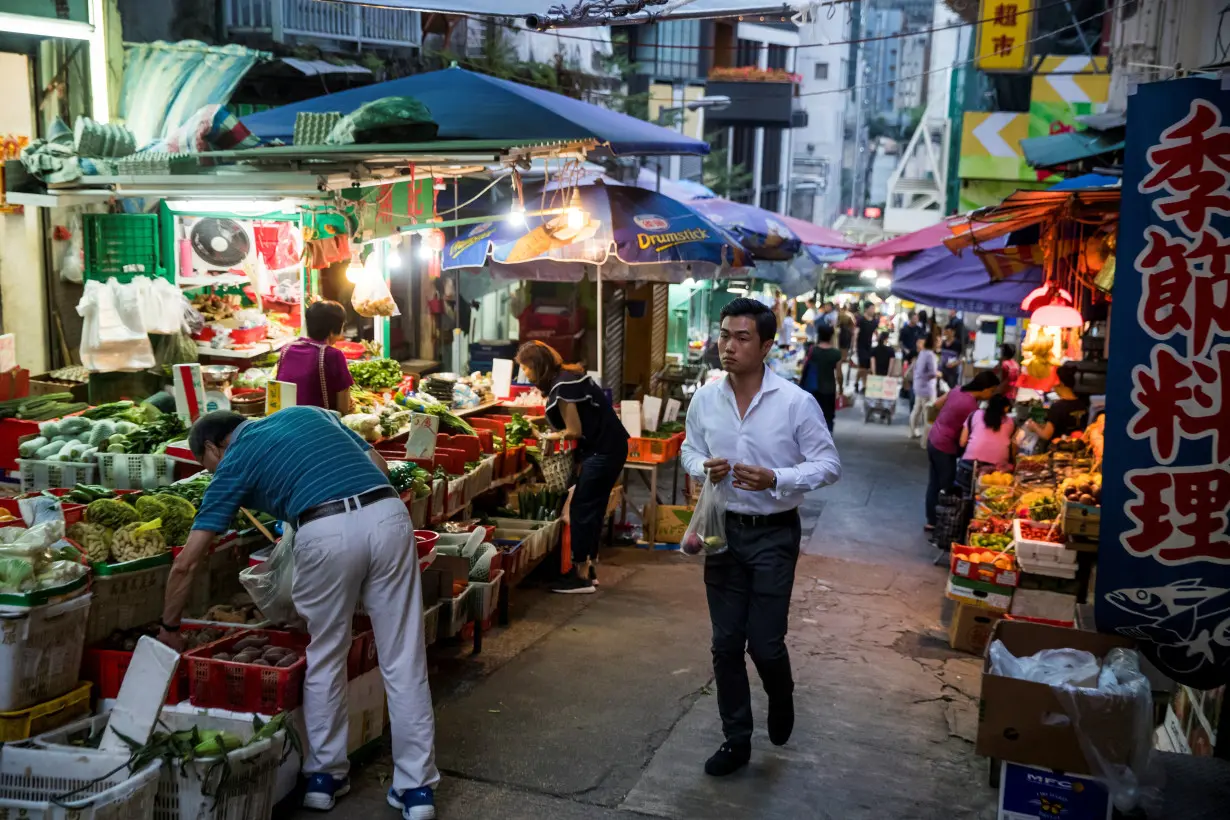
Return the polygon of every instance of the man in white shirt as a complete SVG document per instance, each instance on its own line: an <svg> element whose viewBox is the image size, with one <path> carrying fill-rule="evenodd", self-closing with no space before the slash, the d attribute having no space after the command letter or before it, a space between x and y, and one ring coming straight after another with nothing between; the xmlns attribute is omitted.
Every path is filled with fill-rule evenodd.
<svg viewBox="0 0 1230 820"><path fill-rule="evenodd" d="M689 407L681 460L689 474L701 480L732 481L733 490L725 521L728 550L706 558L704 573L713 632L713 660L725 742L704 767L711 776L727 776L748 763L753 725L745 651L752 657L769 698L768 733L775 746L787 743L794 724L793 681L784 639L801 536L798 508L806 492L838 481L841 471L838 454L816 399L792 383L772 373L763 363L775 339L776 319L767 307L740 297L723 308L718 348L725 376L698 389Z"/></svg>
<svg viewBox="0 0 1230 820"><path fill-rule="evenodd" d="M808 341L812 343L816 343L817 323L821 318L821 314L817 312L815 299L809 299L806 303L807 307L802 316L802 321Z"/></svg>

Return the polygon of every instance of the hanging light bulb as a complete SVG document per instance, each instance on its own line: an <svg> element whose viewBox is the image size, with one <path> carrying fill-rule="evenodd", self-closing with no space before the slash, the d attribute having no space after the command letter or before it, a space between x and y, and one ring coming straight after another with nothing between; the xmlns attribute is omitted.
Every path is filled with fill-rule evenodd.
<svg viewBox="0 0 1230 820"><path fill-rule="evenodd" d="M696 286L696 281L691 277L687 277L682 283L683 286L691 288Z"/></svg>
<svg viewBox="0 0 1230 820"><path fill-rule="evenodd" d="M588 216L583 209L581 204L581 200L578 192L574 190L570 199L569 206L565 209L566 223L568 228L572 230L579 230L584 227L588 220Z"/></svg>
<svg viewBox="0 0 1230 820"><path fill-rule="evenodd" d="M347 281L352 284L356 284L363 279L366 271L357 254L352 254L351 260L346 270L345 274Z"/></svg>
<svg viewBox="0 0 1230 820"><path fill-rule="evenodd" d="M875 283L878 290L886 290L891 286L892 282L891 278L884 276L877 276Z"/></svg>
<svg viewBox="0 0 1230 820"><path fill-rule="evenodd" d="M524 227L526 223L526 217L524 205L518 202L513 204L510 210L508 218L508 222L515 227Z"/></svg>
<svg viewBox="0 0 1230 820"><path fill-rule="evenodd" d="M421 260L425 261L429 261L434 257L434 252L427 240L425 235L420 237L418 249L418 255Z"/></svg>
<svg viewBox="0 0 1230 820"><path fill-rule="evenodd" d="M860 272L860 279L869 281L877 278L879 274L875 269L867 268Z"/></svg>
<svg viewBox="0 0 1230 820"><path fill-rule="evenodd" d="M400 235L394 235L388 239L388 249L386 253L386 264L390 267L400 267L402 263L401 256L398 249L402 241Z"/></svg>

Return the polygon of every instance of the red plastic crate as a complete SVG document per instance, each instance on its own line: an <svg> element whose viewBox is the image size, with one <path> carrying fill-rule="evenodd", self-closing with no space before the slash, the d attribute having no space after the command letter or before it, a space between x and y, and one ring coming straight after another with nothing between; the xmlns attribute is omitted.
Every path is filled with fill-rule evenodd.
<svg viewBox="0 0 1230 820"><path fill-rule="evenodd" d="M95 694L100 699L117 698L128 668L132 660L133 652L104 649L97 647L87 647L83 653L81 675L82 679L92 682L97 688ZM182 661L171 682L165 704L174 705L188 699L189 695L188 675L186 666ZM205 627L186 624L181 627L184 632L200 629L217 627ZM207 648L212 644L208 644L200 649Z"/></svg>
<svg viewBox="0 0 1230 820"><path fill-rule="evenodd" d="M181 662L187 666L190 702L195 706L271 715L295 709L301 705L306 662L305 652L309 639L305 634L260 630L245 630L212 644L185 653ZM214 660L211 655L231 647L242 638L254 634L268 635L271 645L292 649L301 654L299 660L288 668L265 667Z"/></svg>
<svg viewBox="0 0 1230 820"><path fill-rule="evenodd" d="M628 460L633 462L660 464L668 462L679 455L681 446L684 438L683 434L677 434L667 439L645 438L630 438L628 444Z"/></svg>

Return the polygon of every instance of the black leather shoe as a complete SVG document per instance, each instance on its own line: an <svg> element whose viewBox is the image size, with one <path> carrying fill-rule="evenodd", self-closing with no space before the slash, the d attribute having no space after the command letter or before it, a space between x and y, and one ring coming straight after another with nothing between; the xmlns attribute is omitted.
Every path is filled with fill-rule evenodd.
<svg viewBox="0 0 1230 820"><path fill-rule="evenodd" d="M716 777L723 777L729 775L746 766L750 759L751 749L750 743L738 744L725 743L706 761L705 768L706 774Z"/></svg>
<svg viewBox="0 0 1230 820"><path fill-rule="evenodd" d="M791 736L794 724L795 715L792 693L769 698L767 722L768 735L772 743L777 746L785 745Z"/></svg>

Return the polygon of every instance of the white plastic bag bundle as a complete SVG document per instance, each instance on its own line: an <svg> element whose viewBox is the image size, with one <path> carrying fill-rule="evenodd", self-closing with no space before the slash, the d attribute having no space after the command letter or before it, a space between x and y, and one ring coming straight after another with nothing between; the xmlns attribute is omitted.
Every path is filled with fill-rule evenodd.
<svg viewBox="0 0 1230 820"><path fill-rule="evenodd" d="M136 288L139 295L144 325L147 333L154 334L169 335L181 332L184 322L185 311L189 304L179 288L164 278L134 277L132 286Z"/></svg>
<svg viewBox="0 0 1230 820"><path fill-rule="evenodd" d="M690 522L681 541L681 551L688 555L715 555L725 552L728 548L727 537L725 529L725 515L730 495L729 478L717 483L712 482L707 474Z"/></svg>
<svg viewBox="0 0 1230 820"><path fill-rule="evenodd" d="M996 640L990 647L991 668L992 674L1051 685L1096 686L1100 670L1098 659L1089 652L1068 648L1043 650L1031 656L1018 658L1011 654L1000 640Z"/></svg>
<svg viewBox="0 0 1230 820"><path fill-rule="evenodd" d="M282 536L273 549L267 560L255 566L244 569L240 572L240 581L264 617L276 624L294 624L301 620L293 604L292 593L294 574L293 551L294 531L289 523L284 523Z"/></svg>
<svg viewBox="0 0 1230 820"><path fill-rule="evenodd" d="M84 276L84 267L83 252L81 240L81 221L79 216L73 215L69 225L70 236L63 249L60 261L59 274L62 280L75 284L82 284Z"/></svg>
<svg viewBox="0 0 1230 820"><path fill-rule="evenodd" d="M113 277L103 284L93 280L86 282L83 295L77 306L77 313L84 318L80 350L82 363L87 369L97 372L136 371L154 367L155 361L152 346L145 329L144 318L138 290L118 283Z"/></svg>

